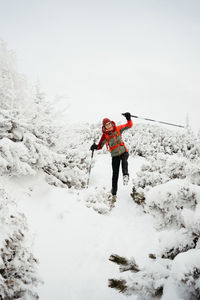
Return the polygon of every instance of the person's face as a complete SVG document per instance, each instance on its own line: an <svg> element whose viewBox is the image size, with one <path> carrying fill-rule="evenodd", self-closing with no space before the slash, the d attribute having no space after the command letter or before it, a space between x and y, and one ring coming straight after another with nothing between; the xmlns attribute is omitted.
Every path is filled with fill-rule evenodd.
<svg viewBox="0 0 200 300"><path fill-rule="evenodd" d="M112 130L113 126L111 122L109 122L105 124L105 128L108 130Z"/></svg>

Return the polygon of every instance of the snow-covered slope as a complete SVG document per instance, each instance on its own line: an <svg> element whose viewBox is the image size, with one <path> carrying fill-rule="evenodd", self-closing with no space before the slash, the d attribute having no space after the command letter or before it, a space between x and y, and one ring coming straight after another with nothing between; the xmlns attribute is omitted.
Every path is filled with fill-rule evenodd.
<svg viewBox="0 0 200 300"><path fill-rule="evenodd" d="M118 276L118 269L108 260L111 254L116 253L130 257L134 255L141 264L145 264L145 259L152 248L152 252L157 240L151 216L140 214L130 195L132 186L123 187L120 177L118 199L115 208L107 215L99 214L91 208L87 208L84 201L87 194L93 192L94 186L110 188L111 182L111 162L110 154L96 155L94 167L91 173L90 188L77 194L66 189L51 186L46 183L42 173L34 177L15 178L9 181L5 180L4 184L10 192L14 190L21 209L27 216L30 229L34 237L33 250L40 263L40 275L45 283L39 287L40 300L67 300L110 300L123 299L127 297L108 287L108 278ZM139 169L144 159L139 158L130 158L129 167L132 176ZM130 299L137 299L133 295Z"/></svg>

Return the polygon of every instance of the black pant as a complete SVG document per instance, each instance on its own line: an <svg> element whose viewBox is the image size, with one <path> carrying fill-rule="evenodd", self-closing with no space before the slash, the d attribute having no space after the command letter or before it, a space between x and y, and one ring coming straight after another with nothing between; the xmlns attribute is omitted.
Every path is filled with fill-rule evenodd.
<svg viewBox="0 0 200 300"><path fill-rule="evenodd" d="M126 152L119 156L113 157L112 158L112 167L113 171L112 180L112 195L116 195L117 191L117 187L119 174L120 161L122 161L122 170L123 176L125 175L129 175L128 170L128 161L127 161L129 156L128 152Z"/></svg>

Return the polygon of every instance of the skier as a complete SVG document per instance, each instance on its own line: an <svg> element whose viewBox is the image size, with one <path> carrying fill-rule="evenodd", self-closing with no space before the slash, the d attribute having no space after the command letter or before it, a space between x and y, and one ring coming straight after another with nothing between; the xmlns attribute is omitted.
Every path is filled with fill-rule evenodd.
<svg viewBox="0 0 200 300"><path fill-rule="evenodd" d="M127 185L129 180L128 165L128 161L129 154L127 149L121 137L122 132L132 127L133 124L131 119L131 115L128 111L123 115L127 118L127 123L123 125L117 126L114 122L107 118L103 118L102 130L103 134L97 146L94 142L90 149L91 150L98 150L102 149L105 144L109 149L111 153L112 161L112 168L113 172L112 177L112 188L111 192L112 202L113 204L116 200L118 182L120 162L122 162L122 166L123 180L124 185Z"/></svg>

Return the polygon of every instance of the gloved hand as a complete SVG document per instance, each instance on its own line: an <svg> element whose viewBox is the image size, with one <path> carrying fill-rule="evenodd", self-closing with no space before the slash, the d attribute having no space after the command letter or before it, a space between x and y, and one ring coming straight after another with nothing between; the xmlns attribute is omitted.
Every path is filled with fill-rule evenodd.
<svg viewBox="0 0 200 300"><path fill-rule="evenodd" d="M97 150L98 147L94 142L90 148L91 151Z"/></svg>
<svg viewBox="0 0 200 300"><path fill-rule="evenodd" d="M128 112L127 112L123 114L126 118L128 122L131 118L131 114Z"/></svg>

